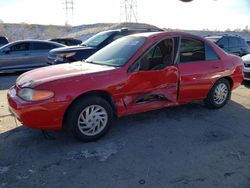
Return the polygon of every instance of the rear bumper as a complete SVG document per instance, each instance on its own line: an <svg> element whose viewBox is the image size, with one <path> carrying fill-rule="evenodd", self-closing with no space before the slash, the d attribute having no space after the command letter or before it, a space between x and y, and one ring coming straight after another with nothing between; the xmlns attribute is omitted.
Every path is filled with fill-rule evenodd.
<svg viewBox="0 0 250 188"><path fill-rule="evenodd" d="M23 100L17 96L12 92L14 88L12 88L7 92L7 97L9 105L9 109L12 114L25 126L31 128L47 130L58 130L62 129L62 125L64 113L66 110L68 103L60 102L54 102L54 99L46 101L40 102L28 102Z"/></svg>

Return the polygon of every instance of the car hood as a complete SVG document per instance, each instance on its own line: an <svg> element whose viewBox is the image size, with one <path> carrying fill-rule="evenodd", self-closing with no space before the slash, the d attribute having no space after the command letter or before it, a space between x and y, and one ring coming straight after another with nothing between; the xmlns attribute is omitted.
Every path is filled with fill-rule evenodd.
<svg viewBox="0 0 250 188"><path fill-rule="evenodd" d="M115 69L115 67L93 64L81 62L75 62L73 63L65 64L48 66L48 67L39 68L25 73L18 77L16 84L20 87L34 87L41 84L61 79L71 78L77 76L83 76L92 75L100 72L107 71Z"/></svg>
<svg viewBox="0 0 250 188"><path fill-rule="evenodd" d="M89 50L94 50L97 48L93 47L82 46L78 45L80 46L72 46L62 47L54 49L53 49L49 52L55 54L66 53L78 51Z"/></svg>

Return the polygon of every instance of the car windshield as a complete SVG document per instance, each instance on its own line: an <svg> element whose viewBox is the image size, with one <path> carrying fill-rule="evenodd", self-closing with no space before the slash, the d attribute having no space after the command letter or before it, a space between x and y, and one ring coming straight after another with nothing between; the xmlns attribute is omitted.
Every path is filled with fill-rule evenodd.
<svg viewBox="0 0 250 188"><path fill-rule="evenodd" d="M98 46L113 34L110 32L102 32L100 33L99 33L93 36L87 40L82 43L81 45L83 46L96 47Z"/></svg>
<svg viewBox="0 0 250 188"><path fill-rule="evenodd" d="M205 38L215 43L217 43L220 38L221 40L221 37L220 36L216 37L207 37Z"/></svg>
<svg viewBox="0 0 250 188"><path fill-rule="evenodd" d="M122 66L128 62L129 60L138 50L145 42L146 41L146 37L129 36L117 40L102 49L93 55L89 57L86 61L87 63L91 63L105 65L118 67Z"/></svg>

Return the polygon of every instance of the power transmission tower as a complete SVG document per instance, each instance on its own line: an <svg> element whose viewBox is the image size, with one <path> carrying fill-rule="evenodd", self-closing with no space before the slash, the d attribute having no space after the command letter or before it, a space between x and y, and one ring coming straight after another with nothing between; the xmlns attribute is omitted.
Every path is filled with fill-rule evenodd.
<svg viewBox="0 0 250 188"><path fill-rule="evenodd" d="M72 25L73 23L74 8L74 4L73 0L66 0L64 1L65 17L66 21L65 19L65 25Z"/></svg>
<svg viewBox="0 0 250 188"><path fill-rule="evenodd" d="M120 22L136 22L136 23L138 22L137 11L137 1L135 0L121 0L120 11Z"/></svg>

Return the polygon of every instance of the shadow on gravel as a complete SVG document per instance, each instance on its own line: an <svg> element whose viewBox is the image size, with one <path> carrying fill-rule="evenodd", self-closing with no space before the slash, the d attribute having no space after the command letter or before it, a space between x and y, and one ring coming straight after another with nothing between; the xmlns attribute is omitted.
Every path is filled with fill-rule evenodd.
<svg viewBox="0 0 250 188"><path fill-rule="evenodd" d="M233 161L236 154L236 162L233 169L238 169L238 151L241 151L240 157L247 156L250 151L244 148L249 148L250 137L249 118L250 110L239 104L231 100L224 108L216 110L210 110L197 103L153 111L125 117L119 119L115 119L112 129L106 136L95 142L87 143L83 143L79 142L64 132L49 132L56 140L51 140L45 139L41 131L29 129L22 126L0 134L0 171L3 176L3 182L14 187L35 187L46 183L52 187L60 182L63 187L70 187L72 182L82 182L89 178L93 178L92 186L84 186L87 187L103 187L94 185L99 183L104 182L124 181L125 184L132 181L133 185L142 178L148 180L160 181L169 188L173 184L183 184L183 178L178 178L188 175L188 179L184 181L190 183L191 187L213 187L213 178L219 180L218 173L227 175L232 172L224 163ZM207 171L202 171L201 176L198 169L203 169L204 165ZM66 177L73 178L74 181L68 182ZM219 165L224 165L225 168L215 168ZM206 182L210 185L203 186ZM100 177L104 177L103 181Z"/></svg>
<svg viewBox="0 0 250 188"><path fill-rule="evenodd" d="M205 124L213 126L218 126L221 128L225 127L225 129L229 130L232 128L238 128L236 127L228 127L229 123L232 124L244 124L249 118L250 110L239 104L231 100L226 106L220 109L209 109L205 107L202 103L194 103L175 107L171 107L167 108L128 116L116 119L114 119L113 125L109 133L105 136L97 141L92 143L111 141L115 140L122 138L126 138L126 133L132 130L134 135L137 135L136 131L141 132L145 129L149 129L157 132L157 128L160 132L161 127L165 126L165 128L171 126L171 130L175 126L183 126L192 128L193 123L197 122L201 125ZM4 133L0 134L0 141L10 141L14 143L18 143L29 144L41 142L59 143L65 144L65 142L72 142L72 144L81 143L81 142L75 140L70 134L63 131L51 131L47 132L52 136L52 140L47 138L42 134L42 131L38 130L30 129L22 126L15 129L8 131ZM212 131L210 137L217 137L215 132ZM250 136L250 128L249 130L249 138ZM224 138L227 136L222 134ZM205 134L210 134L206 132Z"/></svg>

